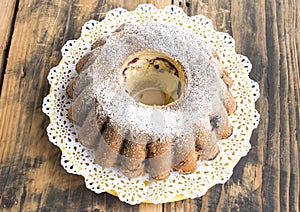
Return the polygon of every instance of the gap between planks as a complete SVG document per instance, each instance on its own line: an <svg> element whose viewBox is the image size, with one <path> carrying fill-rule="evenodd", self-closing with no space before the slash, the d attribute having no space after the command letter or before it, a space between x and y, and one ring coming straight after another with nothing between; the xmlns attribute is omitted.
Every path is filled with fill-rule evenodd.
<svg viewBox="0 0 300 212"><path fill-rule="evenodd" d="M8 36L7 41L3 51L3 55L1 59L0 70L0 98L1 96L2 86L3 84L5 71L6 71L7 62L11 45L12 38L13 34L15 28L16 18L19 8L19 1L21 0L16 0L14 11L12 17L10 27L9 25Z"/></svg>

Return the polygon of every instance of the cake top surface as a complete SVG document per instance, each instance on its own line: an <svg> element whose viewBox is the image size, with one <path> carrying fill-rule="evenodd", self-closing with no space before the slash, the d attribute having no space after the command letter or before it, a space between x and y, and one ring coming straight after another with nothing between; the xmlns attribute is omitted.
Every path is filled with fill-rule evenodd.
<svg viewBox="0 0 300 212"><path fill-rule="evenodd" d="M103 116L109 117L110 121L123 130L127 129L137 134L146 133L153 136L166 137L183 137L197 133L198 129L211 129L210 118L215 115L224 115L224 107L222 101L223 95L223 90L227 89L220 77L223 73L223 67L214 55L212 48L200 42L198 38L187 30L180 30L179 27L149 22L138 24L126 24L119 30L111 34L106 40L105 44L97 48L92 51L94 61L83 69L82 74L92 79L92 91L88 94L97 98L98 103L97 112ZM138 52L150 50L165 54L181 64L184 69L186 81L184 88L185 92L180 99L172 104L163 107L157 106L149 107L135 101L125 90L120 83L121 67L128 57Z"/></svg>

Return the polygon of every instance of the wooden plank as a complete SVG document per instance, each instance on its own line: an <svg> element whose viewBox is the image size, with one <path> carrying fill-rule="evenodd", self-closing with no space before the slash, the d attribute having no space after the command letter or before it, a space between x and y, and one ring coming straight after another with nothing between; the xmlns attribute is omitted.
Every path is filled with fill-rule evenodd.
<svg viewBox="0 0 300 212"><path fill-rule="evenodd" d="M173 211L177 212L194 211L198 211L197 209L197 205L195 204L199 201L197 199L193 200L192 199L188 199L186 200L175 202L164 204L164 212L169 212ZM200 199L202 198L197 198Z"/></svg>
<svg viewBox="0 0 300 212"><path fill-rule="evenodd" d="M213 24L216 30L224 32L231 32L231 14L230 16L231 9L230 4L231 6L231 1L229 0L215 1L209 0L196 1L184 0L174 0L174 4L183 8L185 12L189 15L193 15L202 14L210 18L213 22Z"/></svg>
<svg viewBox="0 0 300 212"><path fill-rule="evenodd" d="M141 204L139 207L139 211L150 212L159 212L163 211L162 208L162 204Z"/></svg>
<svg viewBox="0 0 300 212"><path fill-rule="evenodd" d="M170 0L163 0L165 1L157 0L123 0L114 0L113 3L115 7L120 7L124 8L128 10L133 10L140 4L152 4L156 6L156 7L161 9L166 7L166 6L170 5L172 1Z"/></svg>
<svg viewBox="0 0 300 212"><path fill-rule="evenodd" d="M0 24L0 96L1 94L1 90L5 68L6 64L7 54L9 50L10 43L13 30L14 27L13 27L15 19L15 15L17 10L18 2L17 0L12 0L10 1L1 1L0 4L1 11L0 16L1 23Z"/></svg>
<svg viewBox="0 0 300 212"><path fill-rule="evenodd" d="M232 4L230 0L214 1L206 0L200 1L178 0L174 0L174 4L183 8L185 12L189 15L193 15L202 14L206 16L211 19L213 23L216 30L232 34L231 15L231 4ZM192 207L191 211L219 211L222 209L226 210L230 210L231 206L233 208L237 207L233 204L226 207L223 207L228 196L225 195L224 186L218 185L210 189L206 195L200 198L193 200L193 204L189 204L189 207ZM181 208L182 202L170 203L175 204L175 208ZM237 198L235 195L230 198ZM181 209L176 211L186 211ZM189 201L191 200L185 200L184 203ZM174 209L166 211L174 211ZM169 208L168 204L166 207Z"/></svg>

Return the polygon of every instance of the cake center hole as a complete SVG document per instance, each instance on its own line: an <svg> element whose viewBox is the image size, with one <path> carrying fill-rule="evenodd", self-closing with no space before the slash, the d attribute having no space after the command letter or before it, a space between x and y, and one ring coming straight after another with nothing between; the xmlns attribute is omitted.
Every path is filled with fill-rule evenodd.
<svg viewBox="0 0 300 212"><path fill-rule="evenodd" d="M150 106L166 106L180 99L184 93L185 81L185 77L183 68L180 63L163 53L154 51L143 51L131 55L123 64L121 68L120 80L122 85L126 91L131 96L138 102Z"/></svg>

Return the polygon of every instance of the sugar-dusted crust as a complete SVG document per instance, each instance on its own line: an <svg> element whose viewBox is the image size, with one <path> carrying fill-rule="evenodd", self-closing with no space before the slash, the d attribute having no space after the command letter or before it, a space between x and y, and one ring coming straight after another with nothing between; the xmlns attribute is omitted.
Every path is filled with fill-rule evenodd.
<svg viewBox="0 0 300 212"><path fill-rule="evenodd" d="M210 160L216 157L219 152L217 143L218 139L226 138L231 134L232 128L228 120L228 115L234 112L236 104L229 90L231 83L230 79L212 48L202 43L193 35L186 31L182 31L177 28L155 23L148 22L137 25L131 24L124 25L110 36L96 42L93 47L94 49L78 63L76 70L80 75L68 86L68 93L74 100L72 111L78 111L82 123L90 123L86 103L95 100L96 117L106 121L106 127L103 131L103 120L97 130L102 129L99 141L95 146L96 157L95 162L104 167L118 167L127 177L138 177L146 171L155 179L161 180L167 178L172 170L185 174L193 172L197 166L197 160ZM134 101L123 89L119 82L120 74L120 68L128 57L138 52L148 50L162 52L175 60L184 67L186 81L183 98L167 106L148 107ZM159 113L164 119L157 122L150 118L153 113ZM89 81L87 90L75 85L82 85L81 81ZM92 136L98 133L88 133ZM70 117L76 122L74 116ZM93 142L97 138L92 138ZM127 133L131 135L126 137Z"/></svg>

